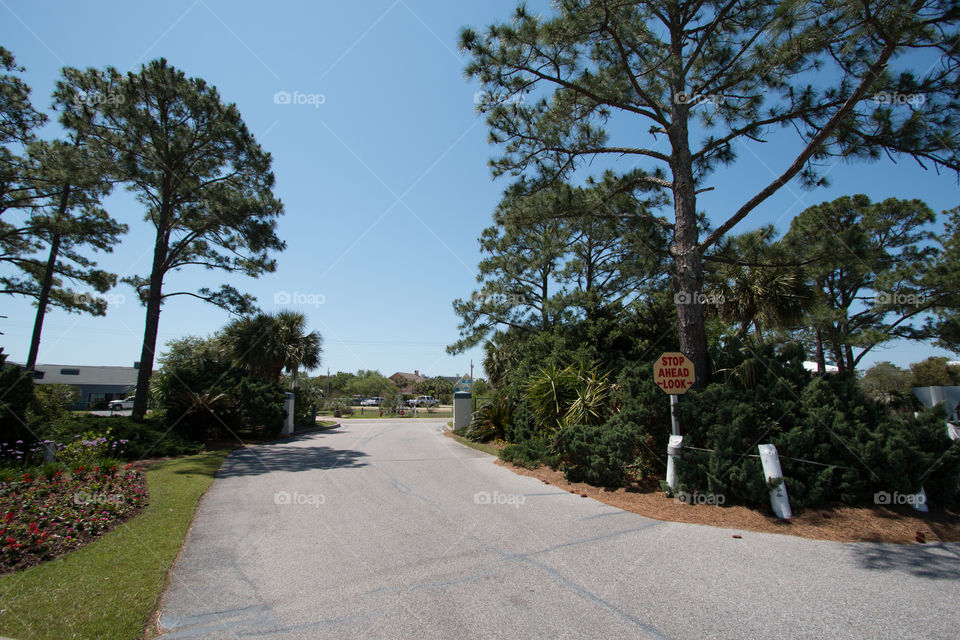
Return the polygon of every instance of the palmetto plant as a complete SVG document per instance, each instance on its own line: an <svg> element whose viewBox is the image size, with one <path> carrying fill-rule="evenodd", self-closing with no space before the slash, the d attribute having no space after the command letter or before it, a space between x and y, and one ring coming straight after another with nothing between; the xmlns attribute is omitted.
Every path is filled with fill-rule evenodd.
<svg viewBox="0 0 960 640"><path fill-rule="evenodd" d="M504 438L506 428L513 416L513 407L508 398L499 397L491 402L480 407L474 414L468 431L466 435L469 439L478 442L484 442L496 438Z"/></svg>
<svg viewBox="0 0 960 640"><path fill-rule="evenodd" d="M606 421L610 395L609 373L600 373L594 368L585 371L581 371L578 380L580 384L576 390L577 396L567 411L564 419L567 424L578 425L599 425Z"/></svg>
<svg viewBox="0 0 960 640"><path fill-rule="evenodd" d="M560 368L553 364L546 368L541 368L538 374L531 379L527 388L527 399L538 422L542 428L552 431L557 431L565 424L600 424L605 421L610 397L609 374L600 372L598 367L587 367L583 362Z"/></svg>

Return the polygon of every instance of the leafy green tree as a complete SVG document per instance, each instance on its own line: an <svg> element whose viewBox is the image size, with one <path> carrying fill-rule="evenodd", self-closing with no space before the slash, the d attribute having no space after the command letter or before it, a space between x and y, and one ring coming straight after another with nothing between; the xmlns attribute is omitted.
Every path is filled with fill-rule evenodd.
<svg viewBox="0 0 960 640"><path fill-rule="evenodd" d="M841 370L854 370L862 358L876 345L898 338L914 340L927 338L928 333L919 322L926 311L936 304L941 294L924 286L924 273L935 250L929 245L932 235L928 228L936 216L922 201L889 199L873 204L866 195L846 196L806 209L793 220L784 241L797 254L813 254L816 258L805 269L817 293L808 316L808 324L820 330Z"/></svg>
<svg viewBox="0 0 960 640"><path fill-rule="evenodd" d="M904 4L878 1L815 3L757 0L721 3L692 0L559 0L554 13L544 17L520 5L509 22L497 23L482 32L463 29L460 46L471 58L466 75L481 82L487 97L478 107L487 117L491 140L503 150L492 162L494 175L523 176L523 186L533 191L556 183L590 162L621 162L617 189L628 194L639 188L660 188L669 198L677 294L693 302L676 306L681 351L693 360L699 385L708 383L706 316L701 302L704 253L736 225L796 177L809 187L826 182L818 169L830 156L875 159L885 154L915 159L922 164L960 171L960 145L955 124L960 104L956 90L960 65L955 64L958 14L953 4L918 0ZM801 141L797 152L772 160L776 176L707 233L698 217L697 198L717 166L734 164L740 143L767 140L773 131L796 130Z"/></svg>
<svg viewBox="0 0 960 640"><path fill-rule="evenodd" d="M452 398L454 382L438 376L414 383L414 391L420 395L431 395L437 398L440 403L447 404L452 403ZM476 389L476 381L472 390L473 395L479 395Z"/></svg>
<svg viewBox="0 0 960 640"><path fill-rule="evenodd" d="M960 367L948 364L948 359L944 357L932 356L923 361L911 364L910 369L910 387L943 386L949 386L960 385Z"/></svg>
<svg viewBox="0 0 960 640"><path fill-rule="evenodd" d="M392 380L382 375L379 371L371 370L359 370L353 379L348 382L344 388L347 395L360 396L364 398L379 397L385 397L390 394L395 392L396 388Z"/></svg>
<svg viewBox="0 0 960 640"><path fill-rule="evenodd" d="M910 394L912 383L911 372L903 369L887 361L877 363L865 371L859 379L859 385L861 389L867 396L876 401L888 403L897 398L905 397Z"/></svg>
<svg viewBox="0 0 960 640"><path fill-rule="evenodd" d="M180 295L191 296L237 312L251 311L253 298L224 283L219 290L164 291L164 279L169 272L194 265L254 277L276 269L270 252L282 250L285 245L276 235L276 220L283 206L273 194L274 177L271 171L271 159L248 130L235 105L222 103L218 91L199 78L189 78L160 58L125 76L112 67L103 71L66 69L56 91L63 104L83 103L81 96L96 96L96 117L81 129L94 145L110 155L118 168L116 178L126 184L146 207L146 220L156 229L151 268L148 276L129 276L123 280L135 287L147 310L133 416L141 419L146 410L147 390L152 372L161 307L165 299Z"/></svg>

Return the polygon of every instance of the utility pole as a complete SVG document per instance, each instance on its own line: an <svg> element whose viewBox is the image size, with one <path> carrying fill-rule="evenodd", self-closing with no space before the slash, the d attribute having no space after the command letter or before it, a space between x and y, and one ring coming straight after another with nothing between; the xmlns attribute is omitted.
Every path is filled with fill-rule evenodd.
<svg viewBox="0 0 960 640"><path fill-rule="evenodd" d="M472 382L473 378L473 363L471 358L470 365L470 379Z"/></svg>
<svg viewBox="0 0 960 640"><path fill-rule="evenodd" d="M325 400L329 400L330 382L330 371L329 366L327 370L326 389L325 396Z"/></svg>

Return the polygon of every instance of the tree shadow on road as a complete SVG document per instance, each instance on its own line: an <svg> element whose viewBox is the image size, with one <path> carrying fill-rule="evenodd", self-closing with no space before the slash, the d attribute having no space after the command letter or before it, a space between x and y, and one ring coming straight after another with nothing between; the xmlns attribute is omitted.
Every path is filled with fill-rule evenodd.
<svg viewBox="0 0 960 640"><path fill-rule="evenodd" d="M295 472L318 469L351 468L367 466L363 459L368 455L360 451L320 445L295 447L284 445L299 439L295 438L270 445L251 447L236 450L227 459L216 475L220 478L259 475L277 471Z"/></svg>
<svg viewBox="0 0 960 640"><path fill-rule="evenodd" d="M960 557L957 550L952 551L941 545L900 545L858 544L853 547L854 558L859 567L871 570L896 571L923 578L946 580L960 580Z"/></svg>

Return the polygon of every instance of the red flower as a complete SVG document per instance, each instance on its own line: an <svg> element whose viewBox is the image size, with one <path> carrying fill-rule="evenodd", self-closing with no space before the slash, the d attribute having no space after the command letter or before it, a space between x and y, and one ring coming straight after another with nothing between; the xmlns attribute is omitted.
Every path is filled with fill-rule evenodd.
<svg viewBox="0 0 960 640"><path fill-rule="evenodd" d="M9 522L13 519L14 515L14 511L10 511L5 515L4 522Z"/></svg>
<svg viewBox="0 0 960 640"><path fill-rule="evenodd" d="M29 473L25 473L23 476L23 481L28 482L30 482L30 477Z"/></svg>

